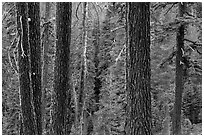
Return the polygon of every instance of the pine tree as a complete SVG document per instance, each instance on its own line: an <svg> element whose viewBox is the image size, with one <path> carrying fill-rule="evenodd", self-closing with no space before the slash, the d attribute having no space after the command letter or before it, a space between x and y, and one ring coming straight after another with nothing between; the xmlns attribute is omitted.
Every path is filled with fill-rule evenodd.
<svg viewBox="0 0 204 137"><path fill-rule="evenodd" d="M64 3L58 2L56 8L56 52L55 63L55 67L54 86L54 107L53 126L53 130L54 134L61 135L66 134L70 134L71 130L71 106L70 101L71 103L71 98L70 79L70 69L69 71L70 65L69 67L70 59L70 52L71 32L71 23L72 7L72 3L68 2Z"/></svg>
<svg viewBox="0 0 204 137"><path fill-rule="evenodd" d="M126 113L127 117L125 130L126 134L135 135L146 135L151 134L151 106L150 83L150 10L149 3L129 3L128 26L128 39L129 43L128 44L129 57L127 64L128 66L126 74L128 73L128 80L127 82L129 87L127 93L127 102Z"/></svg>
<svg viewBox="0 0 204 137"><path fill-rule="evenodd" d="M45 125L46 120L45 119L45 113L46 115L45 108L46 103L45 99L45 96L47 92L48 84L48 68L49 58L48 56L49 46L50 48L49 44L50 40L49 42L49 28L50 26L48 22L49 22L50 15L50 11L51 5L49 2L46 2L45 5L45 16L44 14L45 19L44 34L45 32L44 36L43 47L43 56L42 77L42 105L41 110L42 108L42 130L44 130L46 126Z"/></svg>
<svg viewBox="0 0 204 137"><path fill-rule="evenodd" d="M27 16L28 10L27 3L23 2L21 3L17 2L16 4L17 12L17 29L19 37L18 40L18 61L19 71L20 91L20 101L22 112L23 130L23 134L28 135L34 135L35 133L35 124L34 115L31 102L32 96L31 87L30 74L30 70L29 53L30 55L29 49L30 51L28 36L28 14Z"/></svg>
<svg viewBox="0 0 204 137"><path fill-rule="evenodd" d="M42 96L41 87L41 54L40 35L40 3L36 2L29 2L28 5L28 30L30 50L30 54L31 72L31 81L32 85L33 97L34 110L36 118L37 134L42 134L42 130L41 113L41 94Z"/></svg>
<svg viewBox="0 0 204 137"><path fill-rule="evenodd" d="M175 99L174 110L174 114L172 122L172 126L173 134L177 134L175 135L181 134L181 110L182 100L182 96L184 85L184 74L183 65L185 65L186 64L182 64L182 58L184 54L184 31L185 27L186 26L182 25L178 28L177 37L177 42L176 59L176 78ZM184 12L185 8L185 4L179 3L179 16L182 17L183 17Z"/></svg>

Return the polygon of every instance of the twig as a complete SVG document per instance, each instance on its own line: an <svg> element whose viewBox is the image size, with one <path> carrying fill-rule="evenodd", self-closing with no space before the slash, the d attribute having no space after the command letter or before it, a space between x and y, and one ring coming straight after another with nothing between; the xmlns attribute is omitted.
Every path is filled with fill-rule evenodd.
<svg viewBox="0 0 204 137"><path fill-rule="evenodd" d="M77 6L75 13L76 18L79 20L78 16L78 12L79 6L80 6L82 2L79 2L79 4Z"/></svg>
<svg viewBox="0 0 204 137"><path fill-rule="evenodd" d="M201 48L202 44L201 43L197 43L194 41L192 41L188 39L185 39L183 40L191 43L197 46L200 46Z"/></svg>
<svg viewBox="0 0 204 137"><path fill-rule="evenodd" d="M120 52L118 56L115 60L116 62L117 64L117 62L120 58L123 51L126 46L127 45L124 45Z"/></svg>
<svg viewBox="0 0 204 137"><path fill-rule="evenodd" d="M184 12L189 16L196 18L195 16L191 14L187 11Z"/></svg>
<svg viewBox="0 0 204 137"><path fill-rule="evenodd" d="M162 61L163 62L159 64L159 68L162 68L164 64L170 61L171 59L172 61L172 59L176 54L176 50L175 52L173 48L173 51L167 58Z"/></svg>
<svg viewBox="0 0 204 137"><path fill-rule="evenodd" d="M176 4L178 3L173 3L169 9L168 9L164 15L165 15L173 8L175 4Z"/></svg>
<svg viewBox="0 0 204 137"><path fill-rule="evenodd" d="M99 15L97 10L94 4L93 5L93 1L92 4L97 15L98 21L98 26L99 24Z"/></svg>
<svg viewBox="0 0 204 137"><path fill-rule="evenodd" d="M125 26L121 26L116 28L115 28L112 30L110 31L113 32L119 29L125 28Z"/></svg>
<svg viewBox="0 0 204 137"><path fill-rule="evenodd" d="M23 40L22 42L23 36L23 27L22 20L22 16L20 16L20 18L21 30L22 34L21 35L21 48L22 52L21 56L23 57L26 56L24 52L23 45Z"/></svg>

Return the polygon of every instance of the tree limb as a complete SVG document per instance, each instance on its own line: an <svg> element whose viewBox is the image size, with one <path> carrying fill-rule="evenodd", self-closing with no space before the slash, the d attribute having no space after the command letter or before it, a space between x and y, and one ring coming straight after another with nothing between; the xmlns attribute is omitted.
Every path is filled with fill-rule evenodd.
<svg viewBox="0 0 204 137"><path fill-rule="evenodd" d="M197 43L194 41L192 41L188 39L185 39L183 40L191 43L197 46L200 46L201 48L202 44L201 43Z"/></svg>
<svg viewBox="0 0 204 137"><path fill-rule="evenodd" d="M171 7L168 9L164 15L166 15L174 6L175 5L178 3L172 3Z"/></svg>
<svg viewBox="0 0 204 137"><path fill-rule="evenodd" d="M77 4L77 10L76 8L75 15L78 20L79 20L78 16L78 12L79 6L80 6L82 2L79 2L78 6Z"/></svg>
<svg viewBox="0 0 204 137"><path fill-rule="evenodd" d="M125 26L121 26L116 28L115 28L112 30L110 31L113 32L119 29L125 28Z"/></svg>
<svg viewBox="0 0 204 137"><path fill-rule="evenodd" d="M159 68L162 68L164 64L172 60L175 55L176 55L176 51L174 49L173 52L159 64Z"/></svg>

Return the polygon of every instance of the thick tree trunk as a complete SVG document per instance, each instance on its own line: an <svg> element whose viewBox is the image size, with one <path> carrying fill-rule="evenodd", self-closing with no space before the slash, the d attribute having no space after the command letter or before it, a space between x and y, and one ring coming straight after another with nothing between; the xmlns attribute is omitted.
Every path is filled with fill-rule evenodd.
<svg viewBox="0 0 204 137"><path fill-rule="evenodd" d="M55 95L54 103L54 107L53 126L53 130L54 134L61 135L66 134L70 134L71 130L71 103L70 105L71 99L71 91L69 83L70 83L69 73L70 55L71 30L71 23L72 7L72 3L70 2L58 2L56 8L56 52L55 63L55 67L54 86L54 97Z"/></svg>
<svg viewBox="0 0 204 137"><path fill-rule="evenodd" d="M41 54L40 35L40 3L38 2L29 2L28 5L28 21L29 27L28 25L29 35L29 40L30 50L31 72L31 79L33 95L34 113L35 111L37 134L42 134L42 130L41 113L41 94L42 96L41 87Z"/></svg>
<svg viewBox="0 0 204 137"><path fill-rule="evenodd" d="M129 88L127 92L127 107L126 109L127 117L125 130L127 135L147 135L151 134L151 106L150 83L150 10L149 3L129 3L129 13L128 17L129 29L129 40L128 47L129 51L128 71L128 84Z"/></svg>
<svg viewBox="0 0 204 137"><path fill-rule="evenodd" d="M30 50L28 38L28 18L27 14L28 12L27 3L23 2L21 3L17 2L16 4L17 12L17 29L19 37L18 48L18 61L19 71L20 91L20 100L22 112L23 130L23 134L28 135L34 135L35 133L35 123L33 109L31 101L32 99L32 94L30 84L30 73L29 53L30 55L29 50Z"/></svg>
<svg viewBox="0 0 204 137"><path fill-rule="evenodd" d="M49 42L49 24L47 23L44 27L44 31L45 35L44 33L43 48L43 65L42 70L43 68L42 77L42 105L41 109L42 115L42 130L44 130L46 126L45 123L46 122L45 117L45 107L46 103L45 100L45 96L47 92L47 88L48 72L48 68L49 60L48 56ZM46 2L45 5L45 22L48 22L49 20L50 14L50 10L51 6L49 2Z"/></svg>
<svg viewBox="0 0 204 137"><path fill-rule="evenodd" d="M182 97L184 83L183 74L183 66L182 61L183 51L182 51L184 47L184 25L181 25L178 30L177 35L177 43L176 60L176 80L175 97L174 110L174 114L173 118L172 123L173 134L176 135L181 134L181 115ZM185 7L184 3L179 3L179 16L182 17L183 17Z"/></svg>

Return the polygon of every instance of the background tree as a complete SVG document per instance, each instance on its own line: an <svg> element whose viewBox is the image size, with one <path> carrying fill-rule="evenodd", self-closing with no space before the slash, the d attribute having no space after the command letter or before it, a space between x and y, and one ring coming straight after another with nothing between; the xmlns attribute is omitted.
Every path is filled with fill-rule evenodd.
<svg viewBox="0 0 204 137"><path fill-rule="evenodd" d="M127 82L129 87L127 93L127 108L126 113L127 117L126 126L126 134L152 134L151 129L151 106L150 83L150 10L149 3L129 3L128 26L128 42L129 40L128 47L129 51L128 70L128 80Z"/></svg>
<svg viewBox="0 0 204 137"><path fill-rule="evenodd" d="M36 118L37 134L42 134L42 130L41 111L41 98L42 94L41 89L41 50L40 33L40 3L36 3L30 2L32 3L28 3L28 34L29 38L30 54L31 72L31 79L33 95L33 101L35 114Z"/></svg>
<svg viewBox="0 0 204 137"><path fill-rule="evenodd" d="M35 134L35 127L34 114L31 102L32 98L31 85L30 76L30 72L29 53L30 55L29 49L30 51L28 36L29 36L28 27L28 14L27 16L28 10L27 3L16 3L17 13L17 22L18 40L18 61L19 71L20 91L20 99L22 112L23 128L23 134L31 135Z"/></svg>
<svg viewBox="0 0 204 137"><path fill-rule="evenodd" d="M184 55L184 33L185 27L186 26L182 25L178 28L177 37L177 41L176 58L176 77L175 81L176 81L175 95L174 112L173 118L172 120L173 134L181 134L181 112L182 100L182 96L184 85L184 72L183 68L185 64L182 64L182 59ZM185 11L185 4L183 3L179 3L179 17L183 17L183 15Z"/></svg>
<svg viewBox="0 0 204 137"><path fill-rule="evenodd" d="M47 83L48 79L48 69L49 58L48 53L50 45L49 35L50 33L50 23L51 23L49 19L50 19L50 15L51 3L47 2L46 2L44 6L45 6L45 10L44 15L45 19L44 32L43 46L43 64L42 68L43 66L42 75L42 100L41 98L42 105L41 109L42 115L42 130L46 129L45 128L45 122L46 124L45 116L46 112L45 114L46 103L45 100L46 96L45 96L48 90L48 85L47 87L48 81Z"/></svg>
<svg viewBox="0 0 204 137"><path fill-rule="evenodd" d="M70 52L71 32L71 19L72 7L72 3L68 2L66 3L57 3L56 8L56 27L57 25L56 34L56 40L57 38L56 45L56 49L55 66L54 87L54 103L53 132L55 134L61 135L66 134L70 134L71 126L71 115L70 117L71 112L71 108L70 104L71 98L71 91L69 83L70 79L69 67L70 57Z"/></svg>

